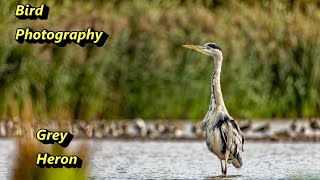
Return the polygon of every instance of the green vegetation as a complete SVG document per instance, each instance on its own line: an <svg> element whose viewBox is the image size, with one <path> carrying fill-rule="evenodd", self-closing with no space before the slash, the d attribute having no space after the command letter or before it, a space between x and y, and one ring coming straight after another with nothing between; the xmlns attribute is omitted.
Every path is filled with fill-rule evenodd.
<svg viewBox="0 0 320 180"><path fill-rule="evenodd" d="M171 1L149 0L129 1L111 0L107 2L99 0L93 1L68 1L56 0L45 3L50 7L49 18L45 21L19 20L13 16L17 2L9 1L2 1L0 7L0 17L2 21L0 27L1 38L0 49L0 119L24 117L25 112L30 112L27 116L37 119L55 119L59 117L75 119L111 119L140 117L148 119L163 118L202 118L207 110L210 96L210 80L213 67L211 58L183 48L182 44L203 44L207 42L216 42L222 47L224 54L224 62L222 72L222 89L229 112L236 118L299 117L319 116L320 102L320 30L320 5L315 1L256 1L248 0L244 2L230 0L221 2L208 0L196 1ZM18 44L14 39L15 29L29 27L35 30L82 30L89 27L107 32L110 36L103 48L88 45L84 48L74 44L61 48L55 45L44 44L40 45ZM43 1L33 1L32 6L39 6Z"/></svg>

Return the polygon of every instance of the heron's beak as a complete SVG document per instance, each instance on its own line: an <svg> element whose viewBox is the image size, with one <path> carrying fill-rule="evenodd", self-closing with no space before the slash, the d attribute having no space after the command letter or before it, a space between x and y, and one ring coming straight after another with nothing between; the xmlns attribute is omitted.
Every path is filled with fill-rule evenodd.
<svg viewBox="0 0 320 180"><path fill-rule="evenodd" d="M206 48L202 46L190 45L183 45L183 47L195 50L200 52L205 53L204 51Z"/></svg>

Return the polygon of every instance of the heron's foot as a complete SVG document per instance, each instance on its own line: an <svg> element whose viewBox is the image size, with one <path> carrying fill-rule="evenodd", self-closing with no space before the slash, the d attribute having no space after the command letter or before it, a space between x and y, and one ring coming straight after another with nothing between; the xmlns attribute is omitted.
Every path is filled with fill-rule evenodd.
<svg viewBox="0 0 320 180"><path fill-rule="evenodd" d="M226 177L227 176L227 172L226 171L222 171L222 176Z"/></svg>

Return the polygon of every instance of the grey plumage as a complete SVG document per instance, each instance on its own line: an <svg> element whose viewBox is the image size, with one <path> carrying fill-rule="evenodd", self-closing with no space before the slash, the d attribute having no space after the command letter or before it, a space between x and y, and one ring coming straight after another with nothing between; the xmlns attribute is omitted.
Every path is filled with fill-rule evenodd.
<svg viewBox="0 0 320 180"><path fill-rule="evenodd" d="M221 163L222 174L226 177L227 171L227 163L231 163L237 168L241 167L243 163L242 158L243 147L244 141L244 137L240 129L238 124L229 114L225 106L221 90L220 81L220 76L223 58L222 51L220 47L214 43L207 43L202 46L186 45L182 46L188 48L201 52L214 58L214 69L211 80L211 95L209 109L202 123L203 123L205 131L205 137L207 146L209 150L213 153L220 159Z"/></svg>

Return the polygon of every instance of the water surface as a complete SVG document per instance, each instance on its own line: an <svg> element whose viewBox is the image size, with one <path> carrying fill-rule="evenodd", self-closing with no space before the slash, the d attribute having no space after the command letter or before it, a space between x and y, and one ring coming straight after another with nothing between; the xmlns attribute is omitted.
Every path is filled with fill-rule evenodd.
<svg viewBox="0 0 320 180"><path fill-rule="evenodd" d="M89 144L91 144L90 179L221 179L220 161L208 151L204 142L200 141L195 142L153 141L119 141L97 140L91 140ZM245 151L243 159L244 163L242 169L237 169L230 165L228 167L228 179L290 179L294 178L303 179L320 179L320 143L295 143L247 142L245 145ZM14 159L15 145L13 140L0 140L0 179L8 179ZM71 149L80 141L72 141L69 148Z"/></svg>

